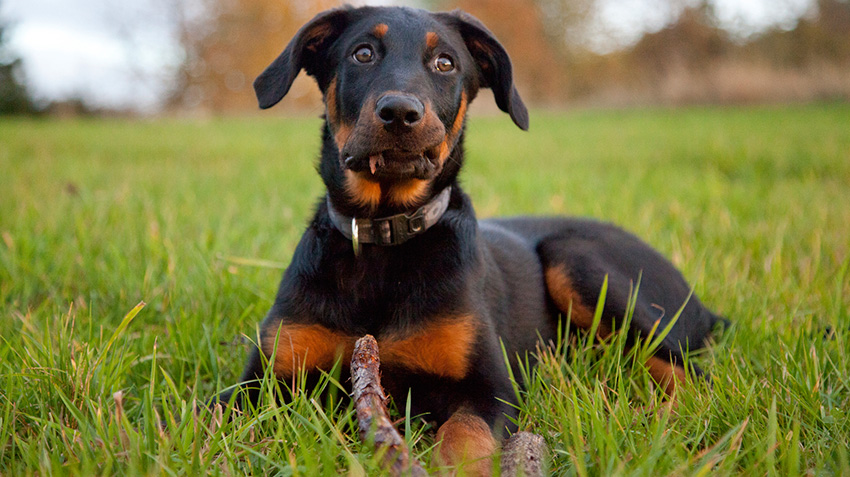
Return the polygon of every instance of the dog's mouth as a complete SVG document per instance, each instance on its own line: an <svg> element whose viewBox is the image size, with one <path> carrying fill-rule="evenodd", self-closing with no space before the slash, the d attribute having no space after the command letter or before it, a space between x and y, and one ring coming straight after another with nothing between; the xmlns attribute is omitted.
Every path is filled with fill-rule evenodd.
<svg viewBox="0 0 850 477"><path fill-rule="evenodd" d="M409 151L401 149L391 149L356 155L343 153L343 166L351 171L362 173L378 180L421 179L425 180L433 178L439 171L439 146L433 146L420 151Z"/></svg>

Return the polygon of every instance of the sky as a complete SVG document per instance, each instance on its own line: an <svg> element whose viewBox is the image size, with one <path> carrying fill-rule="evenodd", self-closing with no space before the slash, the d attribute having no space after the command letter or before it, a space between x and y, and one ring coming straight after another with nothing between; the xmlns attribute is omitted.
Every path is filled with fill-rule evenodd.
<svg viewBox="0 0 850 477"><path fill-rule="evenodd" d="M42 101L73 98L82 98L97 106L155 111L168 93L169 78L180 61L180 53L168 6L182 0L0 0L0 20L9 27L9 47L23 60L25 76L32 92ZM601 52L634 41L644 32L660 29L676 15L669 0L600 0L598 28L605 33L593 47ZM811 10L812 0L713 0L717 13L723 25L737 35L745 37L775 25L792 29L798 18ZM387 3L387 0L377 0L358 3Z"/></svg>
<svg viewBox="0 0 850 477"><path fill-rule="evenodd" d="M665 0L597 0L600 6L597 21L606 34L599 37L599 43L594 44L591 40L591 46L598 51L605 52L622 45L628 45L638 40L642 34L648 31L657 31L675 18L683 6L693 3L688 0L673 1ZM813 0L710 0L721 25L736 37L743 38L762 32L771 27L793 29L798 19L813 11Z"/></svg>
<svg viewBox="0 0 850 477"><path fill-rule="evenodd" d="M49 100L82 97L100 106L154 108L166 92L166 77L179 60L179 53L169 21L164 15L157 15L155 8L164 0L137 0L122 2L102 0L0 0L0 19L10 27L9 46L23 61L25 75L34 94L40 99Z"/></svg>

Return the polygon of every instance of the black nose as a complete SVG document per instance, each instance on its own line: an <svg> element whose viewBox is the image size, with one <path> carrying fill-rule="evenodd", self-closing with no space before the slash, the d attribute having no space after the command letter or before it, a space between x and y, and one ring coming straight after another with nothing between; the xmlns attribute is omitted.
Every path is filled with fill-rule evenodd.
<svg viewBox="0 0 850 477"><path fill-rule="evenodd" d="M424 114L424 106L422 102L414 96L403 94L386 94L377 101L376 108L376 114L388 129L402 130L411 128L421 121Z"/></svg>

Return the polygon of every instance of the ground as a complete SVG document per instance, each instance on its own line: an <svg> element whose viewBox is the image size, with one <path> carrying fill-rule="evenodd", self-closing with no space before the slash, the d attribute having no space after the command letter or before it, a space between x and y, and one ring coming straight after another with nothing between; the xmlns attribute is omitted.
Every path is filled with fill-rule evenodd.
<svg viewBox="0 0 850 477"><path fill-rule="evenodd" d="M230 420L192 411L193 404L234 383L259 321L272 302L277 283L322 189L317 173L319 119L256 118L209 120L0 120L0 474L43 473L255 473L290 475L375 474L377 461L357 438L351 407L338 396L320 402L298 388L291 408L270 405ZM696 361L713 376L710 382L685 387L672 409L617 339L595 344L581 336L544 355L522 395L520 426L543 435L553 450L555 473L583 475L850 474L850 270L850 104L822 104L805 106L532 112L531 131L523 134L505 116L471 117L467 130L467 164L461 178L481 217L515 214L562 214L590 216L618 223L658 248L682 270L704 302L734 322ZM399 426L418 457L432 464L433 430L416 417ZM397 413L404 415L406 396L395 396ZM334 390L338 385L330 376L324 384Z"/></svg>

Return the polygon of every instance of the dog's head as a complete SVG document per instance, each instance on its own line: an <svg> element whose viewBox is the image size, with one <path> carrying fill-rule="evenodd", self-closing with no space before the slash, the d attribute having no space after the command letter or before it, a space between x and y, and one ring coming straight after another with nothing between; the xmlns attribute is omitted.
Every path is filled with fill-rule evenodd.
<svg viewBox="0 0 850 477"><path fill-rule="evenodd" d="M256 79L254 85L261 109L269 108L283 99L301 68L315 78L324 96L327 123L326 142L333 146L334 162L328 165L343 180L351 198L363 205L375 206L382 200L394 201L401 206L410 206L427 196L438 178L455 177L460 160L450 161L461 137L468 105L482 86L492 88L498 107L508 113L521 129L529 127L527 111L513 83L511 63L504 48L478 20L463 12L435 13L400 7L348 7L321 13L300 29L278 58Z"/></svg>

